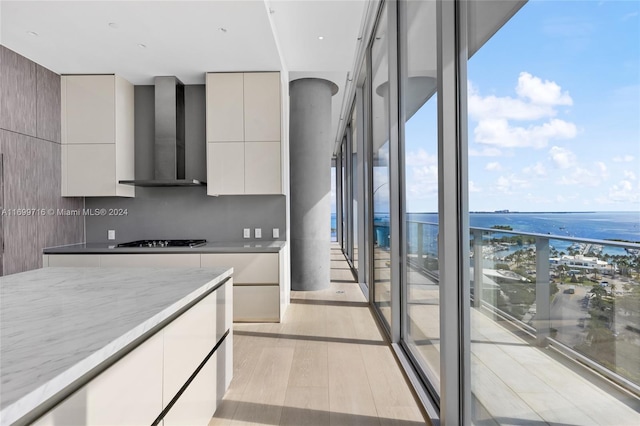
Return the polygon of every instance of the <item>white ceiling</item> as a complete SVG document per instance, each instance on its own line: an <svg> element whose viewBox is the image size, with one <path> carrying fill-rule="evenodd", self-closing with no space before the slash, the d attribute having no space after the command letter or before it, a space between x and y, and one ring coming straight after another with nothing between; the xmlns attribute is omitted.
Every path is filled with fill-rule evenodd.
<svg viewBox="0 0 640 426"><path fill-rule="evenodd" d="M186 84L204 84L204 72L229 71L290 71L290 80L303 77L316 77L329 79L338 85L340 90L333 100L333 123L332 135L336 133L346 76L353 66L366 0L224 0L190 1L0 1L0 43L26 57L57 73L115 73L135 84L152 84L154 75L175 75Z"/></svg>

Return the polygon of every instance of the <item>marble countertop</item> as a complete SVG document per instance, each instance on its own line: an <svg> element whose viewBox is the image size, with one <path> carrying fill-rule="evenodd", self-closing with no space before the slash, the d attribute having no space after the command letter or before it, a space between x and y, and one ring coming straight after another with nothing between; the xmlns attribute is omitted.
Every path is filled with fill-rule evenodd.
<svg viewBox="0 0 640 426"><path fill-rule="evenodd" d="M47 248L42 249L44 254L144 254L153 253L157 254L166 253L261 253L276 253L280 251L286 243L285 241L266 241L260 242L256 241L218 242L209 242L202 246L192 248L186 247L164 248L117 248L115 243L110 244L106 243L83 243Z"/></svg>
<svg viewBox="0 0 640 426"><path fill-rule="evenodd" d="M42 268L0 278L0 425L10 424L60 392L102 364L121 355L127 346L153 332L153 328L207 292L232 274L231 268L69 268Z"/></svg>

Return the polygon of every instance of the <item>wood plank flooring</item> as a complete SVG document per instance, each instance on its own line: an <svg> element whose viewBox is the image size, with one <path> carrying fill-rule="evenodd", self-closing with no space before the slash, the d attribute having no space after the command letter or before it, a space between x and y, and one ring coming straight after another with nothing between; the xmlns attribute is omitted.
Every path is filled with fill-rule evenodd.
<svg viewBox="0 0 640 426"><path fill-rule="evenodd" d="M419 426L428 424L389 346L385 341L360 290L339 248L332 247L332 259L331 284L328 290L313 292L292 292L291 301L283 322L278 324L234 324L234 377L229 389L209 426L260 424L264 425L319 426L373 425Z"/></svg>

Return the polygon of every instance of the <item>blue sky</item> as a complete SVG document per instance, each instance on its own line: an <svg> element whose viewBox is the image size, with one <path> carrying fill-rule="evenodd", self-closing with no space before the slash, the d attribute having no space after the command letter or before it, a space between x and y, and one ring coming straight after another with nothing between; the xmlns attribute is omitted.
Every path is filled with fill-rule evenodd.
<svg viewBox="0 0 640 426"><path fill-rule="evenodd" d="M640 3L636 1L534 1L528 3L470 59L468 66L469 94L469 190L470 211L489 211L504 209L515 211L640 211ZM407 124L407 211L435 211L437 206L437 153L435 143L436 102L433 97Z"/></svg>

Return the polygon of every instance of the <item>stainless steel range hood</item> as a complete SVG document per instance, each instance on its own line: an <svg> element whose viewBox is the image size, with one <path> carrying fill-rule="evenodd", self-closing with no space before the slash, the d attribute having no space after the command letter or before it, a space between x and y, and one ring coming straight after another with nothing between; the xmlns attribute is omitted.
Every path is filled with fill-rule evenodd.
<svg viewBox="0 0 640 426"><path fill-rule="evenodd" d="M165 187L188 186L200 186L206 183L193 179L185 179L185 115L184 84L174 76L155 77L154 81L155 89L155 132L154 155L154 180L122 180L118 183L143 187Z"/></svg>

